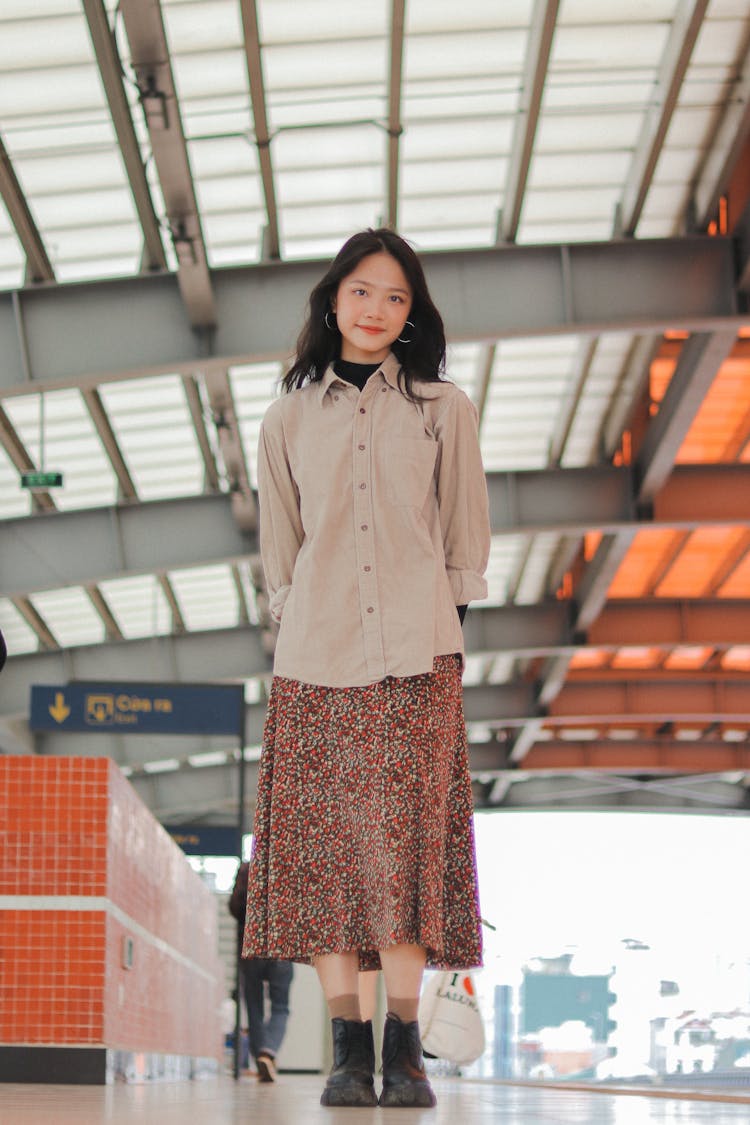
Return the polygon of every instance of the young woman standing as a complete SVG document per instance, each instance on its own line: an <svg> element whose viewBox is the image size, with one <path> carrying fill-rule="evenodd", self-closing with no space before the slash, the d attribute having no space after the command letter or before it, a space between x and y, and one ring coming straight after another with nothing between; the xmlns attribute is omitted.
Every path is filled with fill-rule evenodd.
<svg viewBox="0 0 750 1125"><path fill-rule="evenodd" d="M283 385L285 394L268 408L261 430L258 469L261 550L273 618L280 623L261 760L243 955L277 957L315 965L332 1018L334 1065L321 1099L323 1105L375 1106L373 1026L359 1016L358 971L383 968L387 997L381 1106L432 1106L436 1101L423 1067L417 1010L424 967L465 968L481 964L481 942L466 737L462 705L462 617L469 602L486 596L485 571L490 540L486 483L479 451L476 410L465 394L444 378L445 334L415 251L392 230L363 231L348 240L310 296L309 314Z"/></svg>

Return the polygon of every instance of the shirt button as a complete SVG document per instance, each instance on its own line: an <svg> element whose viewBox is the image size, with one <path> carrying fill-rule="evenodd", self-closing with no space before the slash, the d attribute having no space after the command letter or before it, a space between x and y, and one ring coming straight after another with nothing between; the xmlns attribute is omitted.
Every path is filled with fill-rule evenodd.
<svg viewBox="0 0 750 1125"><path fill-rule="evenodd" d="M387 393L387 387L384 387L380 390L382 390L382 393Z"/></svg>
<svg viewBox="0 0 750 1125"><path fill-rule="evenodd" d="M365 572L370 572L371 570L371 566L367 565L366 564L363 568Z"/></svg>
<svg viewBox="0 0 750 1125"><path fill-rule="evenodd" d="M365 408L359 408L359 413L361 414L365 414L366 412Z"/></svg>
<svg viewBox="0 0 750 1125"><path fill-rule="evenodd" d="M364 451L365 450L365 446L364 444L360 444L359 443L358 448L360 451Z"/></svg>
<svg viewBox="0 0 750 1125"><path fill-rule="evenodd" d="M369 613L373 613L374 611L374 607L370 606L371 607L367 607L367 612Z"/></svg>
<svg viewBox="0 0 750 1125"><path fill-rule="evenodd" d="M365 490L367 486L366 485L365 483L361 483L359 486L359 487L361 490Z"/></svg>
<svg viewBox="0 0 750 1125"><path fill-rule="evenodd" d="M333 395L334 401L338 401L339 399L339 395L337 394Z"/></svg>
<svg viewBox="0 0 750 1125"><path fill-rule="evenodd" d="M364 532L368 530L368 525L364 524L366 525L361 525L361 530Z"/></svg>

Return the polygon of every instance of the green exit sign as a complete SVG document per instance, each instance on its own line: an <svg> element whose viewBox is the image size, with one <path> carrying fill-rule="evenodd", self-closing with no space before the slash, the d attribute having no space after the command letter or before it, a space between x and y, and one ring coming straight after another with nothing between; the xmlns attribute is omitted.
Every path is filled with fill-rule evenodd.
<svg viewBox="0 0 750 1125"><path fill-rule="evenodd" d="M45 490L52 488L61 487L63 484L63 473L55 471L34 471L21 473L21 487L30 490Z"/></svg>

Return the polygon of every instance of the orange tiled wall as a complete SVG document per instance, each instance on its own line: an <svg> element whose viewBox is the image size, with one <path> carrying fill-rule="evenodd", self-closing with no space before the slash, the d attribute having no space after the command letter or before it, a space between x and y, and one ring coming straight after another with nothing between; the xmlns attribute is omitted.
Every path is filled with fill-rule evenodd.
<svg viewBox="0 0 750 1125"><path fill-rule="evenodd" d="M217 1058L221 1052L219 1014L221 969L217 953L216 908L211 894L189 866L182 852L148 811L116 766L104 758L0 758L0 1044L92 1045ZM123 964L126 938L132 952L132 968Z"/></svg>

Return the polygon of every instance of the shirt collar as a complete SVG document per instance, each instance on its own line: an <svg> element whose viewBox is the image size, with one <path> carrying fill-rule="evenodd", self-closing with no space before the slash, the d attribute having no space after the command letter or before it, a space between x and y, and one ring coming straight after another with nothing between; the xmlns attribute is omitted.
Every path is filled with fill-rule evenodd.
<svg viewBox="0 0 750 1125"><path fill-rule="evenodd" d="M380 373L388 384L396 390L400 390L398 377L401 370L401 365L394 353L390 352L374 374ZM346 383L334 372L333 365L329 365L320 382L319 401L322 405L326 394L333 383Z"/></svg>

